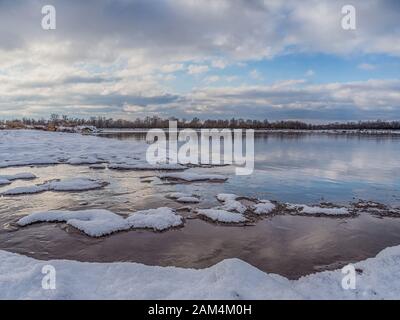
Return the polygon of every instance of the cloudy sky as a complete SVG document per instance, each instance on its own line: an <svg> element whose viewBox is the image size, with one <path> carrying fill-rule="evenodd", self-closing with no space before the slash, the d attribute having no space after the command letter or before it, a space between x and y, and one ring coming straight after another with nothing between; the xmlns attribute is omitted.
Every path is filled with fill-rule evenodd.
<svg viewBox="0 0 400 320"><path fill-rule="evenodd" d="M353 0L349 2L356 8L356 30L343 30L341 22L343 15L340 9L350 1L328 0L124 0L70 0L66 1L38 0L0 0L0 119L20 117L46 117L53 113L84 117L99 116L130 119L155 115L163 117L175 116L181 118L214 118L297 119L314 122L377 119L400 120L400 0ZM42 6L49 4L56 8L56 30L42 30Z"/></svg>

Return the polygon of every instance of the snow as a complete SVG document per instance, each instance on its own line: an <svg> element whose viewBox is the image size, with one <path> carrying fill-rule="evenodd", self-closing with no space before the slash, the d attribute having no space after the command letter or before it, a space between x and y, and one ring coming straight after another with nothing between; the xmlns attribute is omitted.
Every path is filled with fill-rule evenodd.
<svg viewBox="0 0 400 320"><path fill-rule="evenodd" d="M240 299L244 300L255 299L400 299L400 294L400 245L382 250L376 257L353 264L363 272L356 276L356 290L344 290L341 285L344 274L339 270L319 272L296 280L289 280L281 276L264 272L239 259L226 259L206 269L188 269L173 267L148 266L143 264L123 262L105 263L92 263L62 260L43 261L0 250L0 299L7 299ZM43 290L40 285L43 279L42 268L46 265L52 265L56 271L56 290Z"/></svg>
<svg viewBox="0 0 400 320"><path fill-rule="evenodd" d="M16 180L26 180L35 179L36 177L34 174L30 173L17 173L19 174L9 175L0 175L0 185L4 185L9 184L13 181Z"/></svg>
<svg viewBox="0 0 400 320"><path fill-rule="evenodd" d="M85 178L70 178L72 179L50 181L43 184L38 185L18 187L4 191L0 194L8 196L13 195L32 194L44 192L49 191L66 192L81 191L87 191L97 189L104 187L107 183L103 182Z"/></svg>
<svg viewBox="0 0 400 320"><path fill-rule="evenodd" d="M130 228L129 223L122 217L107 210L95 209L90 210L70 211L55 210L44 212L39 212L33 213L20 219L17 224L21 226L25 226L33 223L42 222L64 222L80 230L89 236L96 237L103 236L118 231L126 230Z"/></svg>
<svg viewBox="0 0 400 320"><path fill-rule="evenodd" d="M213 208L215 209L197 209L197 211L198 215L203 216L217 222L230 223L239 223L247 221L247 219L241 214L237 213L233 213L225 210L219 209Z"/></svg>
<svg viewBox="0 0 400 320"><path fill-rule="evenodd" d="M194 197L190 196L192 197L181 197L175 200L178 202L183 203L198 203L201 201L198 198Z"/></svg>
<svg viewBox="0 0 400 320"><path fill-rule="evenodd" d="M260 200L260 203L253 205L252 209L255 214L260 215L268 214L272 212L276 207L271 201L267 200Z"/></svg>
<svg viewBox="0 0 400 320"><path fill-rule="evenodd" d="M203 181L211 181L222 182L227 180L227 177L223 176L224 175L210 174L201 174L185 172L181 172L177 173L171 173L159 175L160 179L174 180L178 180L190 182Z"/></svg>
<svg viewBox="0 0 400 320"><path fill-rule="evenodd" d="M303 204L286 204L287 208L290 210L294 210L300 213L300 214L319 215L317 214L324 215L350 215L348 208L342 207L329 207L314 206L310 206Z"/></svg>
<svg viewBox="0 0 400 320"><path fill-rule="evenodd" d="M234 194L226 194L222 193L217 195L217 199L225 204L222 205L224 206L217 207L223 210L230 211L234 211L240 213L244 213L247 209L247 207L235 199L239 197L238 196Z"/></svg>
<svg viewBox="0 0 400 320"><path fill-rule="evenodd" d="M174 192L176 193L171 193L167 195L167 197L176 200L177 202L186 203L198 203L200 202L199 198L194 196L194 195L186 193Z"/></svg>
<svg viewBox="0 0 400 320"><path fill-rule="evenodd" d="M161 208L138 211L131 215L126 219L132 228L148 228L160 231L179 226L183 224L183 220L182 217L176 214L173 209L166 207L159 207Z"/></svg>
<svg viewBox="0 0 400 320"><path fill-rule="evenodd" d="M73 211L68 211L56 210L44 212L36 212L22 218L16 223L20 226L24 226L39 222L65 222L92 237L101 237L119 231L128 230L134 228L145 228L160 231L179 226L183 224L182 216L177 215L171 208L161 207L161 208L138 211L125 218L108 210L96 209Z"/></svg>

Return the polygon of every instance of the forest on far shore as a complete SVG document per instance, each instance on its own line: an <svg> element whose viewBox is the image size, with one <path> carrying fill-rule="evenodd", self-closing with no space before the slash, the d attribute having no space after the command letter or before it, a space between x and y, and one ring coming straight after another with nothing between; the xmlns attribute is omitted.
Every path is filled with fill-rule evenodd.
<svg viewBox="0 0 400 320"><path fill-rule="evenodd" d="M283 130L400 130L400 121L384 121L380 120L351 122L337 122L322 124L314 124L291 120L281 121L258 120L248 119L238 119L234 118L226 120L216 120L212 119L202 120L198 118L194 118L190 120L173 118L161 118L156 116L143 118L138 118L134 120L116 119L101 117L91 117L87 119L70 117L65 115L52 114L48 119L36 119L26 118L10 120L0 120L0 128L4 129L23 128L51 129L59 127L92 126L99 128L132 129L168 128L170 119L178 122L178 128L191 128L195 129L208 128L252 129Z"/></svg>

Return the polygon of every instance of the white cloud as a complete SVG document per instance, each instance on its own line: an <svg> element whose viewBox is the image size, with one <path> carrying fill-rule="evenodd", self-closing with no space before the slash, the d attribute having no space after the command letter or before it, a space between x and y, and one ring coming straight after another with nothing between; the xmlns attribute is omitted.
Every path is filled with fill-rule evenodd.
<svg viewBox="0 0 400 320"><path fill-rule="evenodd" d="M206 65L189 65L188 68L188 74L190 74L192 75L205 73L209 71L209 67Z"/></svg>
<svg viewBox="0 0 400 320"><path fill-rule="evenodd" d="M260 86L218 87L209 87L197 89L179 99L179 103L171 102L170 106L174 108L174 113L182 115L194 115L202 117L214 117L220 115L231 117L276 118L334 120L353 120L373 118L389 119L400 111L400 80L373 80L343 83L330 83L315 85L308 84L302 80L289 80L268 85Z"/></svg>
<svg viewBox="0 0 400 320"><path fill-rule="evenodd" d="M354 0L358 20L357 31L345 32L340 25L341 2L327 0L287 1L237 0L202 1L186 0L120 0L54 1L58 14L58 29L54 32L44 32L40 27L40 1L0 1L0 114L9 117L26 115L45 116L53 112L95 113L100 110L115 116L124 115L124 107L139 113L158 112L169 115L189 113L182 104L192 96L196 104L191 113L202 112L206 115L247 106L247 117L277 110L304 110L316 112L334 108L356 112L363 110L387 111L387 117L392 115L391 110L399 110L399 85L388 80L378 86L377 82L330 84L311 87L302 80L290 80L259 89L243 86L234 88L228 87L216 94L210 89L178 95L164 83L175 78L181 70L193 75L208 73L210 67L221 74L208 77L211 82L232 82L238 80L238 75L246 78L251 60L271 59L282 54L322 53L344 56L370 54L384 54L400 58L400 5L398 1ZM244 68L234 75L224 76L227 66ZM249 75L255 79L261 79L260 72L255 69ZM375 66L364 63L359 68L370 70Z"/></svg>
<svg viewBox="0 0 400 320"><path fill-rule="evenodd" d="M208 83L208 84L217 82L218 81L221 79L219 76L215 75L207 77L204 80L204 82Z"/></svg>
<svg viewBox="0 0 400 320"><path fill-rule="evenodd" d="M228 64L225 60L221 59L216 59L218 60L212 60L211 64L212 66L212 67L220 69L224 69L226 68Z"/></svg>
<svg viewBox="0 0 400 320"><path fill-rule="evenodd" d="M177 63L173 64L169 64L163 65L160 69L161 72L167 73L171 73L176 72L182 70L183 70L184 66L182 63Z"/></svg>

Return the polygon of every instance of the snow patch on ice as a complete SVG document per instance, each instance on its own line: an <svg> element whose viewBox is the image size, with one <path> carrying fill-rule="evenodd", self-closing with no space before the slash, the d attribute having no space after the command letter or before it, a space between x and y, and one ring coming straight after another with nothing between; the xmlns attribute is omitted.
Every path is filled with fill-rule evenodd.
<svg viewBox="0 0 400 320"><path fill-rule="evenodd" d="M176 227L182 225L183 221L182 217L176 214L174 210L170 208L166 207L159 207L161 208L138 211L132 214L126 219L132 228L148 228L160 231L173 227Z"/></svg>
<svg viewBox="0 0 400 320"><path fill-rule="evenodd" d="M199 203L200 201L200 199L192 194L177 192L173 193L171 193L167 195L167 198L170 198L182 203Z"/></svg>
<svg viewBox="0 0 400 320"><path fill-rule="evenodd" d="M294 210L301 214L318 215L318 214L323 215L329 215L327 216L334 215L332 216L339 215L350 215L349 209L345 207L328 207L314 206L310 206L302 204L286 204L286 207L290 210Z"/></svg>
<svg viewBox="0 0 400 320"><path fill-rule="evenodd" d="M234 194L226 194L222 193L217 195L217 199L225 204L222 204L224 205L217 208L228 211L234 211L243 214L247 209L247 207L235 199L239 198L238 197L238 196Z"/></svg>
<svg viewBox="0 0 400 320"><path fill-rule="evenodd" d="M38 185L18 187L4 191L1 194L6 196L28 194L34 194L49 191L63 192L86 191L103 188L107 183L90 179L82 178L70 178L72 179L50 181L43 184Z"/></svg>
<svg viewBox="0 0 400 320"><path fill-rule="evenodd" d="M126 219L119 215L107 210L97 209L74 211L67 211L57 210L33 213L20 219L17 224L21 226L25 226L33 223L42 222L65 222L92 237L101 237L119 231L128 230L132 228L143 228L161 231L172 227L176 227L182 225L183 221L182 217L176 214L173 209L162 207L161 208L138 211L130 215Z"/></svg>
<svg viewBox="0 0 400 320"><path fill-rule="evenodd" d="M175 200L178 202L183 203L198 203L201 201L196 197L191 196L189 197L181 197Z"/></svg>
<svg viewBox="0 0 400 320"><path fill-rule="evenodd" d="M268 214L272 212L276 207L276 205L270 201L268 200L260 200L260 203L258 203L252 206L252 209L255 214L260 215Z"/></svg>
<svg viewBox="0 0 400 320"><path fill-rule="evenodd" d="M239 223L247 221L247 220L243 215L239 213L235 213L220 209L213 208L215 209L197 209L197 211L198 215L203 216L217 222L230 223Z"/></svg>
<svg viewBox="0 0 400 320"><path fill-rule="evenodd" d="M90 210L70 211L55 210L51 211L33 213L20 219L17 223L18 225L23 226L38 222L64 222L80 230L86 234L93 237L97 237L109 234L113 232L129 229L129 225L124 218L107 210L95 209Z"/></svg>

